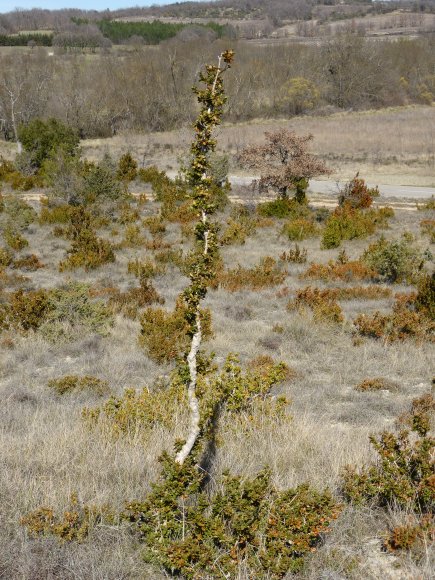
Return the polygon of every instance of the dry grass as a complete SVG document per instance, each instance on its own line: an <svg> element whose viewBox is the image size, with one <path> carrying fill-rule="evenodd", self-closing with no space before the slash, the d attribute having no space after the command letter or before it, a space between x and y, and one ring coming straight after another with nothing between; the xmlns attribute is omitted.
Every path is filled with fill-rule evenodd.
<svg viewBox="0 0 435 580"><path fill-rule="evenodd" d="M72 492L77 491L80 501L101 504L108 503L121 510L126 499L142 498L159 473L157 456L185 432L186 418L182 410L171 433L162 427L154 427L145 447L140 439L109 438L102 430L90 431L81 418L81 408L101 403L96 395L85 391L58 396L47 386L48 380L65 375L91 375L107 381L113 393L121 394L126 386L143 387L171 369L151 362L138 345L139 323L118 315L110 337L85 336L71 343L50 345L36 334L24 336L1 335L0 364L0 445L3 453L0 474L0 499L4 525L0 531L0 576L13 580L45 578L80 579L159 578L157 571L144 568L138 547L128 531L102 526L93 531L90 540L80 545L61 545L49 538L30 540L18 523L21 516L39 506L51 506L57 511L65 510ZM367 435L392 426L396 417L408 407L411 399L428 391L434 370L431 346L411 343L387 345L368 340L355 347L352 343L351 320L369 309L389 309L392 299L388 297L373 301L354 299L342 304L347 323L337 327L313 324L310 316L286 309L287 300L306 284L298 278L307 265L288 263L281 265L288 275L281 286L255 291L228 292L222 288L210 291L205 304L212 312L214 336L206 347L216 352L216 360L221 365L229 351L240 353L242 363L265 353L288 364L297 373L273 394L284 394L290 401L287 420L257 413L252 421L245 417L236 424L224 421L213 474L216 481L224 469L251 476L267 463L272 467L274 483L283 488L307 481L321 490L327 485L335 492L339 490L341 469L348 463L360 465L372 457ZM419 565L380 553L377 537L386 527L385 517L372 511L348 509L335 525L326 545L311 558L301 578L381 578L398 563L400 578L427 576L430 558ZM124 248L117 250L116 262L94 272L59 273L57 267L69 243L51 235L51 226L31 226L26 234L30 252L36 253L47 267L27 274L31 288L58 286L70 277L103 287L116 286L123 290L137 285L137 280L126 271L129 260L152 258L152 252L143 248ZM243 246L227 246L221 250L226 269L240 263L252 269L265 255L277 258L290 247L287 241L280 233L280 223L253 233ZM172 264L152 280L169 309L187 281ZM398 212L386 234L395 237L405 229L418 233L421 215ZM386 390L359 392L353 387L368 377L379 377L399 385L394 392ZM309 261L325 263L337 258L338 250L320 251L318 239L305 241ZM189 243L182 245L180 225L168 224L163 240L187 251ZM356 259L373 238L345 243L346 253ZM158 205L147 203L142 210L143 217L156 211ZM122 230L114 241L122 239Z"/></svg>
<svg viewBox="0 0 435 580"><path fill-rule="evenodd" d="M218 142L221 150L235 154L248 145L254 145L263 141L264 132L286 127L301 134L310 133L314 135L313 152L329 163L334 172L330 179L353 178L357 170L366 180L385 184L433 186L435 163L435 106L409 106L372 111L338 113L324 117L310 116L276 120L261 120L233 125L225 124L219 129ZM174 170L178 168L177 156L185 152L191 139L191 131L187 128L176 131L139 135L129 134L103 140L89 140L83 143L85 155L92 159L99 158L106 149L116 156L130 149L135 152L136 158L149 164L154 163L167 170Z"/></svg>

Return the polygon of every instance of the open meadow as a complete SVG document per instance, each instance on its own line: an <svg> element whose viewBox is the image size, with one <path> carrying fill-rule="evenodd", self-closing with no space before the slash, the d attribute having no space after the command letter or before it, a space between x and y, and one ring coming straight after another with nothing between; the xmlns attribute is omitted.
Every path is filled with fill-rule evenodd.
<svg viewBox="0 0 435 580"><path fill-rule="evenodd" d="M48 197L25 202L25 194L10 188L17 174L3 164L0 264L0 366L1 430L0 503L3 523L0 534L0 576L9 579L155 579L168 576L144 560L144 546L130 521L118 517L129 500L144 500L162 471L157 458L187 433L188 409L184 395L174 394L172 383L180 336L177 297L187 285L194 216L183 187L148 165L154 162L164 169L175 169L190 137L187 131L83 141L83 154L89 161L81 188L95 174L101 189L82 206L66 204L64 194L76 185L54 169L50 188L36 187ZM346 488L344 470L349 465L360 469L378 460L368 436L386 431L396 433L415 398L426 402L428 413L433 413L433 268L434 202L419 203L419 211L360 209L311 208L310 203L256 204L255 199L243 206L227 202L220 191L217 215L221 264L203 305L211 315L211 331L203 346L221 370L230 352L237 356L241 368L264 381L274 363L285 362L285 373L264 392L252 393L238 415L228 406L222 406L209 467L208 493L220 491L225 472L251 479L267 465L271 469L271 484L281 490L307 483L320 493L328 487L339 509L321 543L308 550L303 564L289 578L430 579L435 564L431 532L417 531L407 550L387 538L402 526L416 525L422 505L392 500L383 505L373 493L366 502L358 502ZM315 134L314 147L340 176L351 177L360 169L361 176L403 183L433 184L434 107L402 109L220 127L218 148L232 157L248 143L260 142L263 131L283 126ZM252 578L252 563L241 557L232 576L197 572L196 578ZM117 160L129 150L144 169L127 177ZM339 219L356 219L352 232L334 229ZM147 191L149 196L133 197L127 191ZM262 571L256 578L284 578ZM11 158L11 148L2 143L2 152Z"/></svg>

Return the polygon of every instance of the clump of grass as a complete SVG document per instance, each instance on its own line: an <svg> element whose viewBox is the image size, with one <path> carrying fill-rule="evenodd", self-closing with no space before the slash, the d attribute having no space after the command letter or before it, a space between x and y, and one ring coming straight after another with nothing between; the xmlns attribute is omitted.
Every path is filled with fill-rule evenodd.
<svg viewBox="0 0 435 580"><path fill-rule="evenodd" d="M279 257L280 260L284 262L302 264L306 263L307 259L308 252L306 248L300 248L298 244L296 243L294 248L290 248L288 251L284 251Z"/></svg>
<svg viewBox="0 0 435 580"><path fill-rule="evenodd" d="M355 386L355 390L364 392L371 391L387 390L389 391L397 389L397 385L391 381L382 377L376 377L374 378L368 378L359 383Z"/></svg>

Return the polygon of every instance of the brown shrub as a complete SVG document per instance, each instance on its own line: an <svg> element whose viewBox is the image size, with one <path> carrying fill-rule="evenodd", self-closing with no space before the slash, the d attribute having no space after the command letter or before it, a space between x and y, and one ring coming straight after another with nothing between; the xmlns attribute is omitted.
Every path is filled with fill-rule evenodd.
<svg viewBox="0 0 435 580"><path fill-rule="evenodd" d="M368 378L363 380L362 382L355 386L356 390L365 392L368 391L389 390L389 391L397 389L397 385L391 381L382 377L377 377L373 378Z"/></svg>
<svg viewBox="0 0 435 580"><path fill-rule="evenodd" d="M341 308L334 299L328 293L316 288L307 287L298 291L294 300L289 301L287 308L289 310L300 309L306 307L310 308L313 313L314 320L324 322L342 323L344 319Z"/></svg>
<svg viewBox="0 0 435 580"><path fill-rule="evenodd" d="M272 257L266 257L261 259L260 264L251 269L240 266L234 269L224 272L218 276L218 284L230 292L238 291L243 289L260 290L268 287L272 287L281 284L284 280L287 274L286 272L277 267L276 262Z"/></svg>
<svg viewBox="0 0 435 580"><path fill-rule="evenodd" d="M337 280L341 280L346 282L350 282L358 280L371 281L377 278L377 273L373 270L358 260L354 261L349 261L344 263L340 262L334 262L330 261L327 265L324 264L312 263L308 268L301 276L302 279L318 279L326 281Z"/></svg>

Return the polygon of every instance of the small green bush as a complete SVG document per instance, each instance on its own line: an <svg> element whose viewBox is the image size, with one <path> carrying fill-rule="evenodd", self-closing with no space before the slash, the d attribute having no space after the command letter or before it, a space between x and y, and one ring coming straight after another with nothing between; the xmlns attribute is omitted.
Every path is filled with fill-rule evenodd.
<svg viewBox="0 0 435 580"><path fill-rule="evenodd" d="M59 263L59 271L69 270L82 267L86 270L93 270L107 263L116 261L112 246L109 241L97 237L96 233L92 230L83 228L78 233L72 243L71 247L67 252L67 258Z"/></svg>
<svg viewBox="0 0 435 580"><path fill-rule="evenodd" d="M39 330L43 337L50 342L66 342L80 337L89 333L99 334L104 336L108 334L113 323L113 316L102 300L91 299L89 286L82 283L70 282L64 287L51 290L49 294L49 308Z"/></svg>
<svg viewBox="0 0 435 580"><path fill-rule="evenodd" d="M124 182L130 182L134 180L137 176L137 163L129 151L120 157L116 174L117 179Z"/></svg>
<svg viewBox="0 0 435 580"><path fill-rule="evenodd" d="M286 198L280 198L267 202L258 204L257 211L261 216L268 217L273 217L282 219L287 218L297 219L300 218L308 218L311 213L307 204L298 202L294 199Z"/></svg>
<svg viewBox="0 0 435 580"><path fill-rule="evenodd" d="M20 251L29 245L28 240L22 236L19 230L15 228L11 225L7 225L3 233L3 238L6 244L12 249L16 251Z"/></svg>
<svg viewBox="0 0 435 580"><path fill-rule="evenodd" d="M13 225L14 229L22 230L26 228L37 219L37 212L27 202L13 195L4 196L4 212L5 216Z"/></svg>
<svg viewBox="0 0 435 580"><path fill-rule="evenodd" d="M371 436L370 440L379 457L375 465L359 470L349 466L345 471L343 489L346 498L358 503L371 502L383 507L393 507L397 505L405 509L432 513L435 507L435 490L434 459L435 439L427 434L430 421L420 421L412 426L415 437L411 438L407 430L403 430L396 434L385 431L379 437Z"/></svg>
<svg viewBox="0 0 435 580"><path fill-rule="evenodd" d="M356 209L346 204L337 208L327 221L323 233L321 248L328 249L339 247L343 240L349 240L366 237L375 231L377 227L386 227L387 223L387 219L393 215L391 208L383 208L378 210L372 209L364 211Z"/></svg>
<svg viewBox="0 0 435 580"><path fill-rule="evenodd" d="M392 283L408 282L409 283L415 282L424 265L425 257L418 249L413 246L408 236L404 236L399 240L387 241L383 235L378 241L370 245L361 257L361 261L378 273L380 281Z"/></svg>
<svg viewBox="0 0 435 580"><path fill-rule="evenodd" d="M75 131L54 118L51 118L46 121L39 119L34 119L26 125L22 125L19 129L19 137L24 149L30 156L31 162L34 167L38 169L49 156L57 150L61 149L69 156L78 155L79 137Z"/></svg>
<svg viewBox="0 0 435 580"><path fill-rule="evenodd" d="M318 231L316 224L312 221L308 219L302 218L297 218L299 219L294 219L285 224L283 228L282 233L287 236L289 240L294 241L299 241L316 236Z"/></svg>

